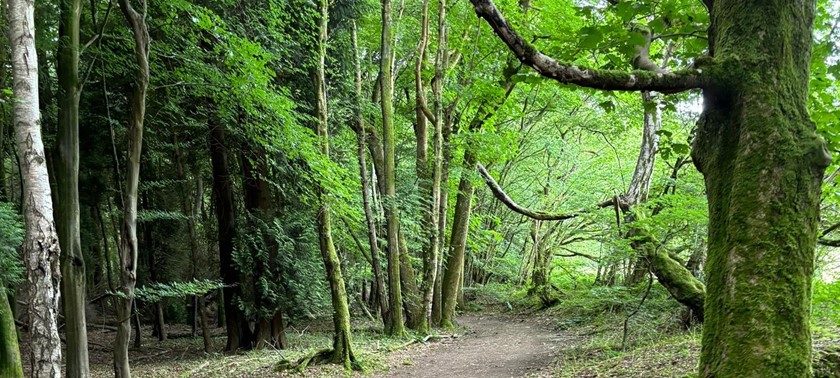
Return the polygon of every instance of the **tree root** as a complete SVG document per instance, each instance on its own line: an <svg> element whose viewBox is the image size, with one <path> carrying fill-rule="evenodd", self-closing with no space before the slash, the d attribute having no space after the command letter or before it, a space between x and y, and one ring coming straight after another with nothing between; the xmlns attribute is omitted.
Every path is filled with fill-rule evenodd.
<svg viewBox="0 0 840 378"><path fill-rule="evenodd" d="M333 362L341 365L344 362L335 358L336 354L334 349L322 349L320 350L315 350L305 355L296 361L292 361L285 359L279 362L275 367L275 371L293 370L301 374L308 366ZM351 369L355 371L363 371L363 366L351 356Z"/></svg>
<svg viewBox="0 0 840 378"><path fill-rule="evenodd" d="M439 341L443 339L451 338L455 338L460 337L456 334L451 335L428 335L424 337L420 338L415 338L409 341L399 345L388 348L388 352L393 352L407 347L419 343L426 343L430 341Z"/></svg>

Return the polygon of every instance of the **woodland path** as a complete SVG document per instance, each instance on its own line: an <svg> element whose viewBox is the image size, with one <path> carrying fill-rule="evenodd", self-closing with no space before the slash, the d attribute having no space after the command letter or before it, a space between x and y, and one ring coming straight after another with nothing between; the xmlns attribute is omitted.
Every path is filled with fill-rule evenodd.
<svg viewBox="0 0 840 378"><path fill-rule="evenodd" d="M550 367L554 358L563 348L565 337L550 327L547 320L533 317L517 317L495 314L471 314L459 318L458 322L465 330L463 336L453 339L446 339L439 343L430 343L406 358L411 364L392 368L385 377L436 378L443 377L472 378L503 378L536 375Z"/></svg>

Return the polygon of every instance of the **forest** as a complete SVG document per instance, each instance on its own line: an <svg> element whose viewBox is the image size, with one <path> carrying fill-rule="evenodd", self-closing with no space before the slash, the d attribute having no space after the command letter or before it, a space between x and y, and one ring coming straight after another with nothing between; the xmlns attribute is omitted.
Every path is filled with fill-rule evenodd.
<svg viewBox="0 0 840 378"><path fill-rule="evenodd" d="M0 378L177 377L683 377L840 378L840 1L829 0L0 0L0 219Z"/></svg>

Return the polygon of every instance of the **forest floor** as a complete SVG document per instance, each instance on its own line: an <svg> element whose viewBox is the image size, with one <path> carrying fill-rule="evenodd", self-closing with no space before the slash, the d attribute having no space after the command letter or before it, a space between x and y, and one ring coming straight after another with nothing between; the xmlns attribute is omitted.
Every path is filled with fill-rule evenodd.
<svg viewBox="0 0 840 378"><path fill-rule="evenodd" d="M594 316L570 313L557 309L508 311L506 306L486 306L458 317L459 328L451 333L441 332L434 341L422 342L419 334L396 338L384 335L378 322L357 318L353 320L354 353L365 368L364 372L346 372L336 365L319 365L308 368L302 373L274 371L279 361L286 359L292 360L331 344L331 322L327 319L291 324L287 331L289 349L252 351L235 354L221 353L225 341L223 328L213 328L214 353L204 353L201 337L191 337L189 326L173 325L168 326L170 339L160 342L150 337L152 329L143 327L143 348L129 350L133 376L141 378L206 377L450 377L458 378L557 377L594 378L619 377L650 378L695 376L701 336L696 329L679 331L652 316L631 323L626 348L622 348L624 316L606 315ZM114 333L109 326L89 326L91 372L93 377L112 377L112 346ZM840 348L840 328L828 328L815 333L815 349ZM673 316L663 311L660 317L673 325ZM22 345L23 357L27 359L28 345Z"/></svg>

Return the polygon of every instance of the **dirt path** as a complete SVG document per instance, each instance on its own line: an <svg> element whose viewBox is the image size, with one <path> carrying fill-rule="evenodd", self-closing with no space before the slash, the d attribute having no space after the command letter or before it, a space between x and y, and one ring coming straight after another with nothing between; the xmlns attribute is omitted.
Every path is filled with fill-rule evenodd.
<svg viewBox="0 0 840 378"><path fill-rule="evenodd" d="M518 318L502 315L469 315L459 318L459 323L466 328L466 334L461 337L437 343L431 343L405 357L407 364L410 359L411 365L404 365L394 368L385 376L389 377L436 378L440 377L475 378L497 378L520 377L533 374L547 368L562 347L563 337L549 327L546 321L538 318Z"/></svg>

